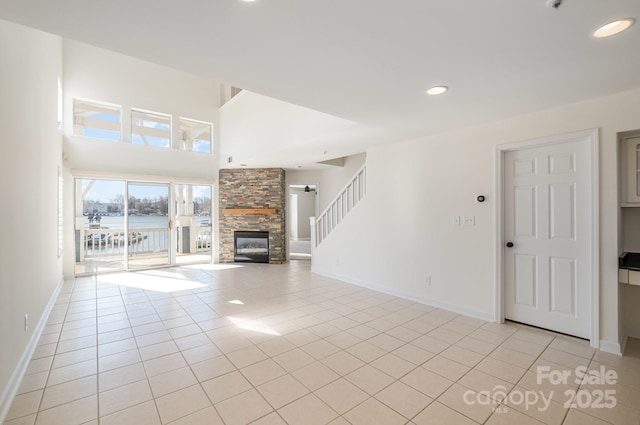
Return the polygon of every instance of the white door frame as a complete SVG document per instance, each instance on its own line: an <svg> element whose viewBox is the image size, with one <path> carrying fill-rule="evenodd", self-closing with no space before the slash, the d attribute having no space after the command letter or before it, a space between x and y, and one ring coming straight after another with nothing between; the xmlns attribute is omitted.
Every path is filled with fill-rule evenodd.
<svg viewBox="0 0 640 425"><path fill-rule="evenodd" d="M494 288L494 321L501 324L505 321L504 296L505 286L504 271L504 253L505 249L504 230L504 158L506 152L535 147L581 141L589 145L591 158L591 176L592 206L592 236L590 244L592 274L591 289L591 319L590 346L599 349L600 343L599 280L599 145L598 128L582 131L511 143L495 146L495 173L494 177L496 202L495 207L495 245L496 259L495 270L496 282Z"/></svg>
<svg viewBox="0 0 640 425"><path fill-rule="evenodd" d="M314 211L314 217L318 217L319 213L320 199L320 182L309 182L303 179L292 182L286 182L286 188L287 195L285 199L286 204L287 226L289 226L289 218L292 213L293 215L292 207L290 202L291 188L294 186L299 186L314 185L316 194L315 198ZM290 237L289 232L289 228L287 228L286 255L286 259L289 260L290 258L290 245L289 241ZM313 234L313 227L311 227L311 233ZM310 240L313 243L313 235ZM303 183L298 182L302 181Z"/></svg>

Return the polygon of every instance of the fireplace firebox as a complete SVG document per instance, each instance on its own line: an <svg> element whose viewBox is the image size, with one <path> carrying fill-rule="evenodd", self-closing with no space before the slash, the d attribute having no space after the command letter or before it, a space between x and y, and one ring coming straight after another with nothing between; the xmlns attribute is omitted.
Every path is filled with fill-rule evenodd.
<svg viewBox="0 0 640 425"><path fill-rule="evenodd" d="M269 232L255 231L234 231L234 262L240 262L269 263Z"/></svg>

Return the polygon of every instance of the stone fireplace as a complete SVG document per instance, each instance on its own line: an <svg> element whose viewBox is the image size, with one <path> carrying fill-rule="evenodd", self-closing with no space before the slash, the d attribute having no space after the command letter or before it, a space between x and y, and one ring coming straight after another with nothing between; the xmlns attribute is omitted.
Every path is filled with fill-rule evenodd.
<svg viewBox="0 0 640 425"><path fill-rule="evenodd" d="M285 243L286 239L285 204L286 196L285 171L281 169L246 169L221 169L219 175L219 184L220 262L227 263L239 261L266 262L276 264L285 262L286 258ZM268 256L259 258L243 255L254 251L264 251L264 244L257 241L251 241L240 246L236 246L238 234L246 239L253 239L268 236L267 244ZM242 249L238 255L237 248Z"/></svg>

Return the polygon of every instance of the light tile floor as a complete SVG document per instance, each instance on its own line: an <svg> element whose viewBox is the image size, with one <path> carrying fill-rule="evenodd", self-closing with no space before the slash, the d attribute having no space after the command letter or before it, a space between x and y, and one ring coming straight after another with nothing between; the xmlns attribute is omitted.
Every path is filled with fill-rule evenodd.
<svg viewBox="0 0 640 425"><path fill-rule="evenodd" d="M151 271L80 278L65 283L4 425L69 425L84 424L151 425L328 424L383 425L404 424L640 424L640 343L631 339L624 358L592 350L585 341L510 323L494 324L311 274L308 262L295 261L285 265L195 265ZM576 383L576 368L608 373L604 383L595 374L591 382ZM610 374L618 374L614 384Z"/></svg>

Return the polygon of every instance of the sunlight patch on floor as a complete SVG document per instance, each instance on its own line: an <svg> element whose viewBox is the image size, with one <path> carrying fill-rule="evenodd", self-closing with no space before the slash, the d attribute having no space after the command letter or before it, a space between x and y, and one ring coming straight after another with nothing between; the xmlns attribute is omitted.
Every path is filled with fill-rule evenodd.
<svg viewBox="0 0 640 425"><path fill-rule="evenodd" d="M234 264L193 264L191 265L184 265L180 266L181 268L201 270L211 270L215 271L233 269L242 268L242 265Z"/></svg>
<svg viewBox="0 0 640 425"><path fill-rule="evenodd" d="M227 319L231 321L237 328L248 330L265 334L277 336L281 336L281 334L276 331L272 328L260 321L256 320L246 319L234 317L227 317Z"/></svg>
<svg viewBox="0 0 640 425"><path fill-rule="evenodd" d="M186 278L184 275L177 273L163 273L155 270L153 273L147 272L143 273L139 272L135 273L121 273L99 276L97 282L153 291L167 293L207 287L205 285L197 281Z"/></svg>

